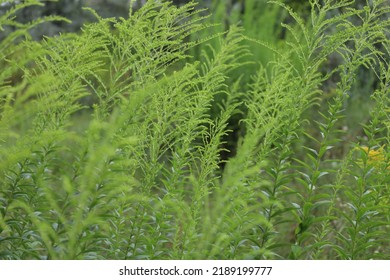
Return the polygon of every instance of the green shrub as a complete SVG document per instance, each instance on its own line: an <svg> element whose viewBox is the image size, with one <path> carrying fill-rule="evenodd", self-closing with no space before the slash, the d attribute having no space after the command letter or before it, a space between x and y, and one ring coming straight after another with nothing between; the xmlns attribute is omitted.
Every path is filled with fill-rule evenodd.
<svg viewBox="0 0 390 280"><path fill-rule="evenodd" d="M64 34L37 42L29 40L28 31L34 23L19 26L12 18L16 10L39 2L29 1L0 17L0 26L15 25L18 29L1 42L0 103L0 256L4 259L368 259L389 258L389 182L390 178L389 125L389 6L387 1L369 1L363 9L355 9L352 1L310 1L311 14L300 16L281 1L270 1L267 14L275 23L279 12L290 19L282 25L285 39L267 33L268 43L250 27L255 17L249 11L234 16L245 20L227 23L227 29L219 27L191 2L178 8L168 2L151 0L137 12L130 11L128 19L98 18L98 22L85 25L80 33ZM361 127L362 133L352 139L345 127L346 108L362 68L371 69L379 86L370 93L369 115L353 125ZM337 57L338 63L329 66L332 57ZM47 18L38 21L63 19Z"/></svg>

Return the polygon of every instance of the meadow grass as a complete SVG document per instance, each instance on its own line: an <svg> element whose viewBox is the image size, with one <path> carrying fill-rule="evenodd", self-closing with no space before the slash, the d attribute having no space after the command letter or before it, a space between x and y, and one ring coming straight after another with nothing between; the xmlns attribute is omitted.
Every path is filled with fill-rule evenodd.
<svg viewBox="0 0 390 280"><path fill-rule="evenodd" d="M149 1L138 11L130 10L128 19L102 18L90 9L98 21L85 25L81 31L32 41L27 31L42 21L67 19L52 16L21 25L13 18L18 10L42 3L30 0L16 6L0 17L0 26L16 27L0 44L0 259L390 259L390 171L389 128L390 124L389 3L383 0L367 1L363 8L348 0L311 0L309 12L296 11L282 1L245 1L246 10L225 6L226 2L214 1L211 11L200 10L194 2L178 7L166 1ZM365 76L369 78L370 86L365 87L365 116L354 118L362 103L354 100Z"/></svg>

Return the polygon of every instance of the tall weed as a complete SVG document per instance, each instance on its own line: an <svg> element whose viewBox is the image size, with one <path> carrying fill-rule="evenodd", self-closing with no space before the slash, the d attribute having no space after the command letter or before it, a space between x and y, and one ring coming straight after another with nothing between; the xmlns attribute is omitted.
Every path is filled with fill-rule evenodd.
<svg viewBox="0 0 390 280"><path fill-rule="evenodd" d="M177 8L166 1L149 1L138 11L130 11L128 19L103 19L92 10L98 21L85 25L79 34L65 34L33 43L28 35L28 29L42 21L62 18L47 18L21 26L11 18L16 10L39 2L33 1L18 5L0 20L0 26L15 25L18 29L1 42L0 73L0 255L2 259L368 259L389 258L389 73L389 6L387 1L367 1L366 6L358 10L352 1L310 1L311 14L300 14L281 1L248 1L243 11L237 6L227 7L225 2L214 1L216 14L208 18L193 2ZM352 137L345 125L346 111L363 68L371 69L378 86L369 93L371 99L369 115L357 124L363 133ZM337 63L328 63L336 57Z"/></svg>

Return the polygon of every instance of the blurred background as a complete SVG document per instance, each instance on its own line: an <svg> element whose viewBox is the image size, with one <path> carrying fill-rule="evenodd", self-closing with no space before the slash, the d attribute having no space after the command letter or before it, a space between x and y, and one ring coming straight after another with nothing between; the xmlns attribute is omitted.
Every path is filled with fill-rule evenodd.
<svg viewBox="0 0 390 280"><path fill-rule="evenodd" d="M40 39L43 35L52 36L61 32L73 32L80 29L84 22L95 20L90 12L82 10L82 7L90 7L97 11L98 14L103 17L127 17L131 1L134 9L139 9L147 0L58 0L56 1L41 1L44 5L40 7L36 6L27 7L18 13L17 20L24 23L31 21L40 17L51 15L58 15L63 16L71 20L71 23L58 22L41 24L30 32L34 39ZM243 12L245 7L245 2L257 2L262 5L268 0L252 0L248 1L244 0L200 0L196 2L201 6L209 9L212 11L214 7L226 6L228 14L232 10L239 10ZM0 0L0 15L4 15L6 11L15 6L16 4L24 1L10 1ZM287 0L286 3L300 9L304 9L308 7L308 1L298 0ZM181 5L185 3L191 2L191 0L173 0L174 5ZM4 31L0 33L0 39L4 38L8 32L13 28L7 26Z"/></svg>

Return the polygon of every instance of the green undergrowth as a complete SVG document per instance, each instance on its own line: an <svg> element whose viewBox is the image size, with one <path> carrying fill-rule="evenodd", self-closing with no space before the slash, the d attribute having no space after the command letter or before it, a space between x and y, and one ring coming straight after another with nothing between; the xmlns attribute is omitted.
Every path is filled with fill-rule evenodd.
<svg viewBox="0 0 390 280"><path fill-rule="evenodd" d="M198 9L194 1L179 8L166 1L149 1L138 11L130 11L127 19L101 18L91 9L98 21L84 25L82 31L31 41L28 30L43 21L67 19L50 17L21 25L13 15L28 5L40 5L40 1L30 0L16 6L0 17L0 28L12 26L17 27L0 44L0 259L390 259L390 172L389 128L390 124L389 1L374 0L359 8L351 0L310 1L310 12L300 14L281 1L245 1L247 10L231 9L222 27L214 17L226 15L221 2L209 11ZM366 86L365 117L350 118L351 107L355 97L355 91L364 81L361 73L369 73L373 86ZM273 28L256 28L266 22ZM256 18L258 8L265 14Z"/></svg>

